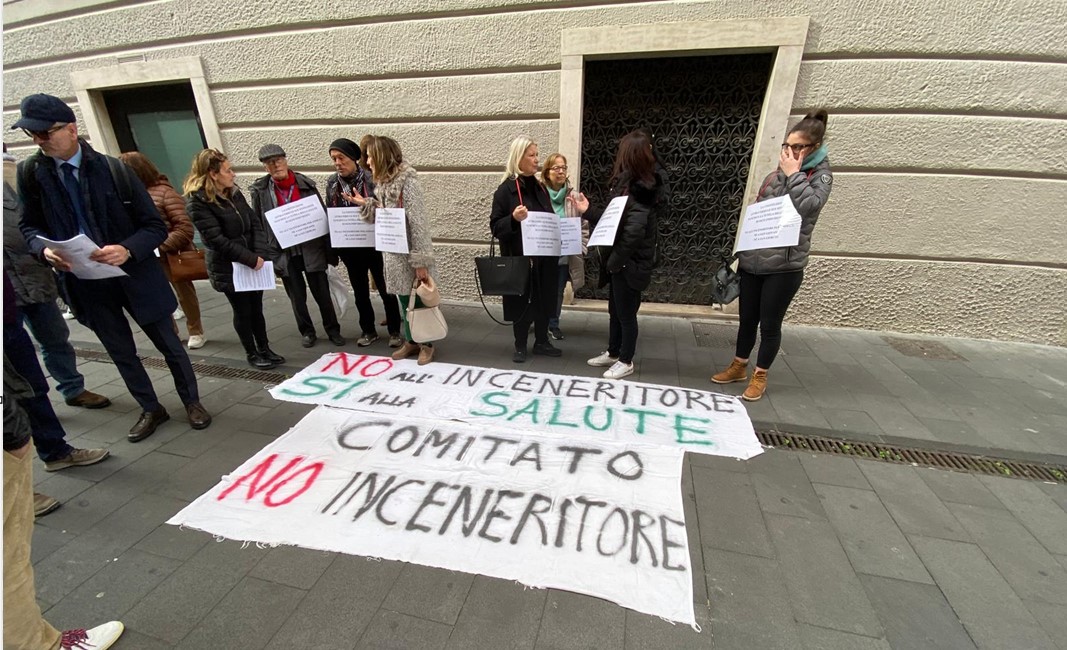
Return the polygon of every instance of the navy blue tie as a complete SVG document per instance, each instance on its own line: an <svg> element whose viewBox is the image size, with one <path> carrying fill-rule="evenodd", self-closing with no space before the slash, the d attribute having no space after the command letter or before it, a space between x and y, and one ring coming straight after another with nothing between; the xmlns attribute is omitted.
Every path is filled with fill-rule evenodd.
<svg viewBox="0 0 1067 650"><path fill-rule="evenodd" d="M93 239L93 231L90 229L86 214L79 183L74 174L75 166L68 162L61 164L63 183L70 199L77 219L79 232Z"/></svg>

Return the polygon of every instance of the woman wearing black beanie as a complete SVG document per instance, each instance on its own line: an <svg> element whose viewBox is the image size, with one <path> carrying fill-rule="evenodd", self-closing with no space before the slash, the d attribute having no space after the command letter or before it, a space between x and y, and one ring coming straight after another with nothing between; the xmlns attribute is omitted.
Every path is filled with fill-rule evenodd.
<svg viewBox="0 0 1067 650"><path fill-rule="evenodd" d="M367 347L379 339L376 329L376 318L371 300L367 275L369 271L384 305L389 336L389 346L396 349L404 343L400 335L401 321L399 306L396 297L385 292L384 263L382 253L372 248L335 248L334 252L346 267L354 293L362 333L357 342L358 347ZM369 174L358 164L362 151L356 143L346 138L340 138L330 143L329 152L336 172L327 179L326 200L327 207L360 207L374 190Z"/></svg>

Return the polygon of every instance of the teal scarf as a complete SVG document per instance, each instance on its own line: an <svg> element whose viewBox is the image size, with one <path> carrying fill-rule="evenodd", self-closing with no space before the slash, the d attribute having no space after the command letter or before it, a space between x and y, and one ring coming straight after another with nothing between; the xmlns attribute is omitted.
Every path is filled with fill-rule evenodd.
<svg viewBox="0 0 1067 650"><path fill-rule="evenodd" d="M557 190L554 190L546 185L545 187L549 194L553 208L557 215L562 218L565 216L564 205L567 194L567 189L566 184Z"/></svg>
<svg viewBox="0 0 1067 650"><path fill-rule="evenodd" d="M819 164L824 161L828 154L827 145L823 145L810 155L806 157L801 167L801 171L808 171L815 168Z"/></svg>

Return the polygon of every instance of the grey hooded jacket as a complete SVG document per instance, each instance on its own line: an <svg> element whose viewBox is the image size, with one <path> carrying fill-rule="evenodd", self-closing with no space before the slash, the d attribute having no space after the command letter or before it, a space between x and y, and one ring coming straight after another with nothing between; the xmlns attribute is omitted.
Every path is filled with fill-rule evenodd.
<svg viewBox="0 0 1067 650"><path fill-rule="evenodd" d="M55 275L51 268L30 254L25 238L19 228L21 208L17 194L5 183L4 187L3 266L15 290L17 306L54 301L59 296Z"/></svg>
<svg viewBox="0 0 1067 650"><path fill-rule="evenodd" d="M801 270L807 265L812 234L820 212L827 200L831 190L832 176L828 159L824 159L813 170L796 172L787 178L780 170L776 170L765 179L756 201L761 201L779 197L788 193L802 220L799 242L796 246L760 249L741 252L737 254L740 269L753 274L768 274L788 272Z"/></svg>

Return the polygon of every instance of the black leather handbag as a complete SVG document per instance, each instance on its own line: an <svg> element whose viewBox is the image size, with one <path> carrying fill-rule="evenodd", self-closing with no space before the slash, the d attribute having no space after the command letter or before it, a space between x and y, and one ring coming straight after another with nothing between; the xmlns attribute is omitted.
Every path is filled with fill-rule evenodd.
<svg viewBox="0 0 1067 650"><path fill-rule="evenodd" d="M490 239L489 255L475 258L477 278L480 291L483 296L517 296L527 293L530 279L530 263L528 258L524 256L496 256L495 251L495 238Z"/></svg>
<svg viewBox="0 0 1067 650"><path fill-rule="evenodd" d="M723 260L719 268L713 277L711 301L713 306L718 303L721 308L737 299L740 292L740 277L738 272L734 271L731 267L733 260Z"/></svg>

